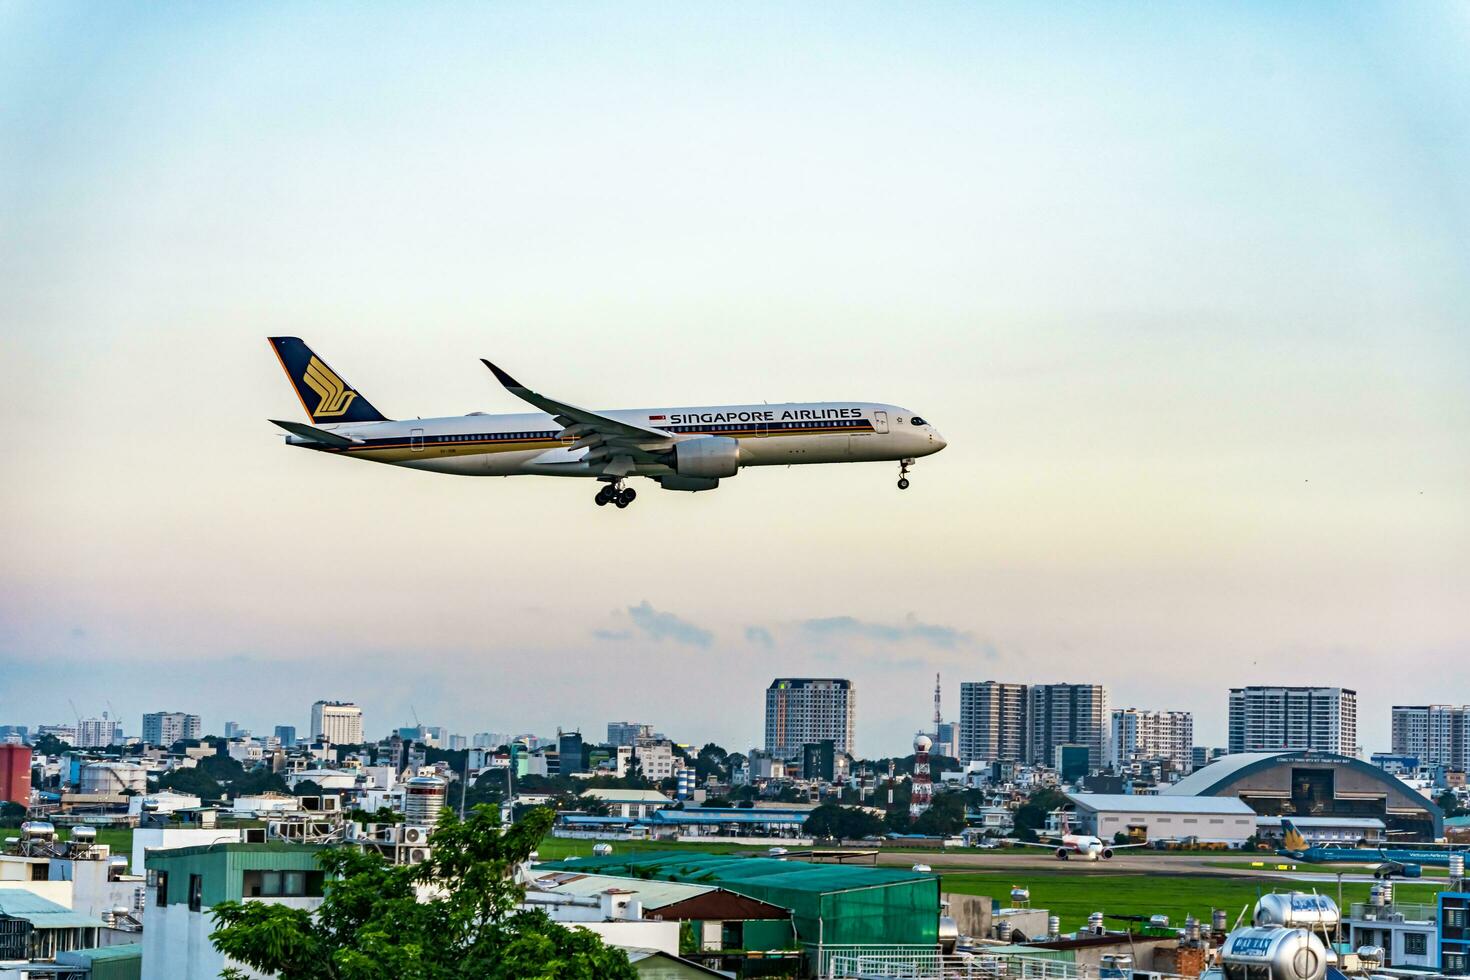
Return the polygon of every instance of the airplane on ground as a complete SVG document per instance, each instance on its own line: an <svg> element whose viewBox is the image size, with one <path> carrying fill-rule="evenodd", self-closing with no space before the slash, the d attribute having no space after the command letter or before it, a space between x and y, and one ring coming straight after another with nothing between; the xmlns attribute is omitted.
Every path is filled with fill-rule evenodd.
<svg viewBox="0 0 1470 980"><path fill-rule="evenodd" d="M534 413L491 415L480 412L444 418L388 419L297 337L268 338L312 424L271 419L287 433L286 444L330 454L435 472L480 476L544 475L595 479L602 483L594 502L625 509L637 495L626 479L637 476L653 479L664 489L693 492L712 489L747 466L879 461L899 462L898 488L909 488L908 471L917 458L941 451L947 444L932 424L902 406L866 402L756 404L591 411L536 393L487 360L482 362L509 392L541 411Z"/></svg>
<svg viewBox="0 0 1470 980"><path fill-rule="evenodd" d="M1017 840L1010 842L1017 845L1053 849L1057 860L1068 860L1073 857L1090 861L1113 859L1115 850L1147 846L1146 843L1134 843L1123 845L1108 844L1096 836L1071 833L1068 818L1063 814L1061 835L1039 834L1043 842L1025 842Z"/></svg>
<svg viewBox="0 0 1470 980"><path fill-rule="evenodd" d="M1282 818L1283 846L1276 851L1278 855L1309 863L1346 862L1361 863L1382 863L1404 867L1415 866L1449 866L1451 854L1460 851L1470 861L1470 849L1462 845L1437 845L1421 844L1412 847L1389 845L1354 847L1311 845L1297 826L1288 818Z"/></svg>

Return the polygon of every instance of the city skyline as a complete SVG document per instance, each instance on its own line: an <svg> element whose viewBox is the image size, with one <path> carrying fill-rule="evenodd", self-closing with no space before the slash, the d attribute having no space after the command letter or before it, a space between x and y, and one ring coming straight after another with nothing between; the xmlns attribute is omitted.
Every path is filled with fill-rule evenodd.
<svg viewBox="0 0 1470 980"><path fill-rule="evenodd" d="M0 521L0 722L66 722L116 702L124 720L177 703L220 724L306 726L301 697L351 697L387 729L431 705L435 721L461 730L596 727L621 716L730 745L760 745L760 692L771 677L842 675L860 691L859 747L903 746L929 725L933 673L943 672L951 705L962 679L1106 683L1116 703L1192 710L1199 741L1224 745L1230 685L1331 683L1357 689L1364 747L1389 745L1390 707L1470 687L1467 473L1470 228L1470 20L1461 6L1139 8L975 8L727 9L685 19L644 11L445 6L436 17L394 8L105 9L34 3L9 10L0 37L0 144L0 288L6 308L0 398L11 441ZM949 440L900 494L887 464L744 472L709 494L641 490L639 504L609 521L575 481L457 480L288 452L268 419L302 417L265 337L300 334L390 416L520 410L478 362L488 356L531 386L588 407L855 398L911 405Z"/></svg>

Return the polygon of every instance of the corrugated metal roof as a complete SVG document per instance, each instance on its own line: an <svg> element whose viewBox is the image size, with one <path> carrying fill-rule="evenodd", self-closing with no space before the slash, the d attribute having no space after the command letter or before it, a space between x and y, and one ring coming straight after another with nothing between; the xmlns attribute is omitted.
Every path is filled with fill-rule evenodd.
<svg viewBox="0 0 1470 980"><path fill-rule="evenodd" d="M537 868L593 873L615 874L622 872L634 874L649 873L666 879L739 889L738 884L758 881L790 890L820 894L916 881L934 881L934 875L898 869L812 863L742 855L656 851L620 856L581 858L572 862L550 862Z"/></svg>
<svg viewBox="0 0 1470 980"><path fill-rule="evenodd" d="M611 889L634 892L645 909L651 910L693 898L717 890L712 886L591 874L578 874L566 872L548 872L532 878L530 888L552 894L585 897L597 897Z"/></svg>
<svg viewBox="0 0 1470 980"><path fill-rule="evenodd" d="M1228 779L1249 766L1283 755L1296 754L1292 752L1257 752L1227 755L1197 770L1163 791L1160 795L1179 796L1196 796L1207 791L1223 780Z"/></svg>
<svg viewBox="0 0 1470 980"><path fill-rule="evenodd" d="M46 899L26 889L0 889L0 914L29 921L37 928L48 929L71 928L100 928L103 924L101 920L77 913L64 906Z"/></svg>
<svg viewBox="0 0 1470 980"><path fill-rule="evenodd" d="M123 960L141 958L143 946L139 943L132 943L96 948L73 950L63 954L69 958L76 958L91 962Z"/></svg>
<svg viewBox="0 0 1470 980"><path fill-rule="evenodd" d="M1342 827L1384 830L1386 825L1383 820L1376 818L1329 817L1310 817L1290 816L1293 823L1302 828L1308 829L1316 827ZM1257 819L1258 826L1268 827L1280 826L1283 818L1279 816L1262 816Z"/></svg>
<svg viewBox="0 0 1470 980"><path fill-rule="evenodd" d="M653 803L660 802L671 805L674 801L657 790L644 790L609 788L589 788L580 795L612 803Z"/></svg>
<svg viewBox="0 0 1470 980"><path fill-rule="evenodd" d="M1145 813L1176 813L1254 816L1253 808L1238 798L1230 797L1211 797L1085 793L1070 793L1066 796L1076 804L1093 810L1126 811Z"/></svg>

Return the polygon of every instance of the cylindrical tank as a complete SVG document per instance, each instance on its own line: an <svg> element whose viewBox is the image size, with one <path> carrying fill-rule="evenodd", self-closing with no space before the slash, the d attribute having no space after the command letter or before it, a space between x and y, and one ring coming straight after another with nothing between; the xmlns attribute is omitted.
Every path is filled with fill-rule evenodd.
<svg viewBox="0 0 1470 980"><path fill-rule="evenodd" d="M405 783L403 810L406 825L431 826L436 824L444 805L447 787L446 781L436 776L415 776Z"/></svg>
<svg viewBox="0 0 1470 980"><path fill-rule="evenodd" d="M1228 912L1224 909L1212 909L1211 918L1211 928L1214 933L1223 933L1227 931L1228 925Z"/></svg>
<svg viewBox="0 0 1470 980"><path fill-rule="evenodd" d="M1168 928L1169 924L1169 917L1165 914L1155 914L1150 916L1149 925L1155 928Z"/></svg>
<svg viewBox="0 0 1470 980"><path fill-rule="evenodd" d="M1462 853L1451 853L1448 858L1448 871L1450 879L1460 879L1465 877L1465 855Z"/></svg>
<svg viewBox="0 0 1470 980"><path fill-rule="evenodd" d="M607 843L596 843L593 848L593 855L599 857L611 855L613 850L611 845Z"/></svg>
<svg viewBox="0 0 1470 980"><path fill-rule="evenodd" d="M1201 932L1199 920L1192 915L1187 915L1184 927L1184 937L1187 941L1196 942L1200 940L1201 936Z"/></svg>
<svg viewBox="0 0 1470 980"><path fill-rule="evenodd" d="M52 839L55 835L55 828L52 823L45 821L24 821L20 828L22 837L33 840Z"/></svg>
<svg viewBox="0 0 1470 980"><path fill-rule="evenodd" d="M1013 904L1019 904L1029 903L1030 899L1029 889L1021 886L1013 886L1010 893L1010 898Z"/></svg>
<svg viewBox="0 0 1470 980"><path fill-rule="evenodd" d="M1087 928L1088 932L1094 935L1102 935L1105 931L1104 920L1104 916L1102 912L1098 911L1090 914L1087 921Z"/></svg>
<svg viewBox="0 0 1470 980"><path fill-rule="evenodd" d="M1394 885L1389 881L1385 880L1379 885L1382 902L1383 906L1392 906L1394 899Z"/></svg>
<svg viewBox="0 0 1470 980"><path fill-rule="evenodd" d="M1381 963L1385 955L1384 947L1371 945L1357 947L1356 954L1364 966L1375 967Z"/></svg>
<svg viewBox="0 0 1470 980"><path fill-rule="evenodd" d="M1267 926L1242 928L1231 933L1222 949L1221 960L1227 967L1226 974L1231 975L1228 966L1266 968L1272 980L1324 980L1328 961L1327 949L1320 939L1308 929Z"/></svg>
<svg viewBox="0 0 1470 980"><path fill-rule="evenodd" d="M1255 907L1253 921L1256 926L1274 926L1315 928L1320 927L1333 928L1339 923L1339 914L1335 903L1326 896L1300 892L1274 893L1260 897Z"/></svg>
<svg viewBox="0 0 1470 980"><path fill-rule="evenodd" d="M940 915L938 937L942 952L948 955L952 954L958 944L960 937L957 921L949 915Z"/></svg>
<svg viewBox="0 0 1470 980"><path fill-rule="evenodd" d="M1048 936L1053 938L1060 936L1060 921L1059 916L1053 915L1048 916Z"/></svg>
<svg viewBox="0 0 1470 980"><path fill-rule="evenodd" d="M69 840L74 844L89 845L95 843L97 835L96 828L89 826L78 826L73 828Z"/></svg>

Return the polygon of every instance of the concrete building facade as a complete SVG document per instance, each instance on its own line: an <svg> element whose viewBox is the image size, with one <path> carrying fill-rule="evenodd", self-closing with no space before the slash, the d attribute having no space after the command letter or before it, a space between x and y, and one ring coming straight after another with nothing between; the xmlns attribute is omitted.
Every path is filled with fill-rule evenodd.
<svg viewBox="0 0 1470 980"><path fill-rule="evenodd" d="M1061 683L1044 685L1032 685L1027 692L1028 738L1028 762L1041 765L1053 765L1058 745L1081 745L1087 748L1089 769L1094 770L1101 768L1106 760L1107 739L1110 714L1107 689L1102 685Z"/></svg>
<svg viewBox="0 0 1470 980"><path fill-rule="evenodd" d="M1229 753L1234 754L1250 752L1315 751L1354 756L1361 754L1358 741L1356 691L1335 687L1250 686L1231 689L1229 695Z"/></svg>
<svg viewBox="0 0 1470 980"><path fill-rule="evenodd" d="M202 725L200 716L181 712L156 712L142 715L141 738L145 744L166 747L182 739L198 740L202 735Z"/></svg>
<svg viewBox="0 0 1470 980"><path fill-rule="evenodd" d="M784 759L798 759L805 744L831 739L837 752L854 753L855 690L850 680L830 678L778 678L767 688L765 704L765 748L769 752Z"/></svg>
<svg viewBox="0 0 1470 980"><path fill-rule="evenodd" d="M1191 711L1158 711L1127 708L1112 711L1109 744L1109 760L1116 770L1135 762L1167 758L1179 772L1189 772L1193 767L1193 719Z"/></svg>
<svg viewBox="0 0 1470 980"><path fill-rule="evenodd" d="M319 700L311 706L311 739L325 738L331 744L361 745L364 741L362 709L352 702Z"/></svg>
<svg viewBox="0 0 1470 980"><path fill-rule="evenodd" d="M1443 766L1461 771L1470 769L1470 705L1392 706L1392 754L1415 757L1422 764Z"/></svg>
<svg viewBox="0 0 1470 980"><path fill-rule="evenodd" d="M1019 763L1027 760L1027 685L985 681L961 683L958 757L963 764L975 761L994 762L998 761Z"/></svg>

